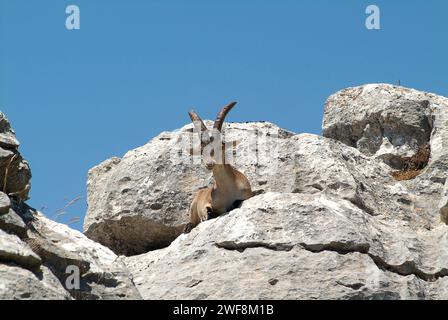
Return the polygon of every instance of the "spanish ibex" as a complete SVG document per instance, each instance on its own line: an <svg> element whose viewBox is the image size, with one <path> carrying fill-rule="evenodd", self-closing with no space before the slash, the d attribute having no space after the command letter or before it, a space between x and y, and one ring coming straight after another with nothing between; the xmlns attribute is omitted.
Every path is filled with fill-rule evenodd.
<svg viewBox="0 0 448 320"><path fill-rule="evenodd" d="M245 175L226 163L225 150L225 143L222 142L221 136L221 132L224 120L229 111L235 106L236 102L232 102L220 110L214 123L213 130L210 132L202 120L195 111L191 110L189 115L194 125L194 130L198 132L200 138L202 159L207 169L212 171L215 181L213 186L199 191L193 200L190 209L190 221L185 227L184 233L187 233L201 222L220 215L233 209L238 206L241 202L253 196L250 184Z"/></svg>

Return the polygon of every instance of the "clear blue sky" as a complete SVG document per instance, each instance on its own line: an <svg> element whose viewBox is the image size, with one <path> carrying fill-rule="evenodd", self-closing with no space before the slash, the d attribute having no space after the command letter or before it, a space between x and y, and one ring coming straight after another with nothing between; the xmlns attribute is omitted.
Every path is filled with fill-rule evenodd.
<svg viewBox="0 0 448 320"><path fill-rule="evenodd" d="M181 1L45 0L0 0L0 108L11 121L21 142L21 152L30 163L33 174L30 204L37 208L46 207L44 211L50 217L69 200L79 196L85 197L57 220L66 223L75 216L83 218L86 208L86 176L89 168L112 156L122 156L126 151L144 144L162 130L172 130L188 123L187 110L193 106L206 118L214 117L217 109L230 100L239 100L239 105L228 117L228 121L268 120L295 132L309 132L319 134L324 101L332 93L345 87L375 82L397 83L399 79L403 85L448 96L448 1L376 1L224 0ZM81 11L81 30L69 31L65 28L65 7L71 4L77 4ZM368 31L365 27L365 8L371 3L381 8L381 30ZM71 226L81 229L81 221Z"/></svg>

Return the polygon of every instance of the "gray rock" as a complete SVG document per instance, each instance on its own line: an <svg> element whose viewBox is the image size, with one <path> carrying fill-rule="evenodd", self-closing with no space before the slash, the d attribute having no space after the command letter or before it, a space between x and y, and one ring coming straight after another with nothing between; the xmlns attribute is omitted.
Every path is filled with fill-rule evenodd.
<svg viewBox="0 0 448 320"><path fill-rule="evenodd" d="M379 84L347 89L330 97L326 105L323 126L325 138L307 134L287 134L276 140L276 153L268 155L266 162L256 152L239 155L236 167L246 173L259 195L244 202L240 208L218 218L202 223L188 235L181 235L167 247L124 259L142 296L147 299L441 299L447 299L448 263L448 227L439 220L446 221L448 158L446 148L448 140L448 106L446 98L410 89ZM414 177L407 180L397 179L394 173L397 169L405 172L410 160L427 144L430 156ZM161 165L161 172L169 172L161 190L174 189L184 173L182 164L172 169ZM242 124L229 124L227 129L235 128L234 134L229 130L228 139L243 139L240 145L249 144ZM103 196L91 189L96 203ZM117 181L112 174L103 181ZM150 149L160 155L160 147ZM206 186L211 181L202 175ZM91 217L102 217L91 211Z"/></svg>
<svg viewBox="0 0 448 320"><path fill-rule="evenodd" d="M417 91L385 84L372 84L343 90L329 97L326 103L325 108L322 127L324 136L335 139L358 149L365 154L382 158L387 163L398 170L404 166L403 158L411 156L422 146L429 143L432 128L431 97Z"/></svg>
<svg viewBox="0 0 448 320"><path fill-rule="evenodd" d="M446 180L448 165L448 130L446 125L448 121L448 98L412 89L385 84L371 84L363 86L345 89L329 97L326 103L323 121L323 136L335 139L358 149L365 154L374 158L380 159L395 169L405 169L408 160L424 145L429 145L430 156L426 165L416 178L401 183L408 189L414 200L413 208L418 213L423 212L424 218L436 224L439 219L434 213L441 209L442 220L444 220L443 201L440 197Z"/></svg>
<svg viewBox="0 0 448 320"><path fill-rule="evenodd" d="M82 233L48 219L39 212L34 212L32 226L28 231L27 242L40 257L62 284L65 284L71 273L66 271L68 266L77 266L81 274L80 289L68 290L75 299L141 299L140 295L137 290L127 269L119 257L114 254L111 250L85 237Z"/></svg>
<svg viewBox="0 0 448 320"><path fill-rule="evenodd" d="M15 149L19 147L19 141L16 139L15 134L8 120L4 114L0 112L0 147L5 148L13 148Z"/></svg>
<svg viewBox="0 0 448 320"><path fill-rule="evenodd" d="M159 141L180 141L179 135L187 134L188 126L178 132L166 133L152 140L149 144L128 153L121 161L115 158L104 163L90 171L88 185L89 195L88 200L89 208L85 222L86 236L107 246L119 254L132 255L167 246L182 230L184 225L188 220L188 209L192 198L199 189L212 183L211 174L206 171L200 163L192 165L191 160L172 156L172 150L178 150L180 146L173 144L164 144ZM386 165L356 150L334 140L308 134L293 135L269 123L252 123L248 124L228 124L226 138L231 141L237 139L242 140L236 150L236 167L247 175L256 193L261 193L270 191L295 193L300 192L314 193L321 192L335 195L348 200L372 215L412 217L411 222L420 225L427 225L427 215L433 215L433 208L426 208L425 202L421 203L423 213L408 210L417 203L406 187L391 176L391 169ZM277 132L277 138L272 136L265 144L252 142L250 132L261 132L260 136L266 137L268 132ZM243 148L254 145L260 150L252 154Z"/></svg>
<svg viewBox="0 0 448 320"><path fill-rule="evenodd" d="M27 232L27 228L22 218L13 209L9 209L8 213L1 215L0 216L0 229L6 231L7 233L11 233L23 238L26 236Z"/></svg>
<svg viewBox="0 0 448 320"><path fill-rule="evenodd" d="M15 136L15 134L4 114L0 112L0 189L6 194L12 196L21 201L27 200L30 188L31 171L27 161L24 160L18 151L19 143Z"/></svg>
<svg viewBox="0 0 448 320"><path fill-rule="evenodd" d="M1 230L0 231L0 262L7 263L13 263L21 266L28 269L35 270L41 265L41 261L40 257L35 254L28 245L20 240L20 238L15 235L9 234Z"/></svg>
<svg viewBox="0 0 448 320"><path fill-rule="evenodd" d="M144 146L128 152L122 159L114 158L107 160L89 171L87 187L88 191L88 210L84 223L85 234L90 238L110 248L118 254L132 255L167 246L183 231L185 223L189 221L189 206L195 194L199 189L212 184L212 176L200 162L200 157L192 157L188 151L192 146L191 141L196 138L191 131L192 125L188 125L173 132L163 132ZM278 180L277 177L289 172L294 160L283 159L287 141L293 134L267 122L260 123L226 124L225 131L225 141L238 141L239 145L235 148L236 156L236 166L250 178L253 190L260 192L272 190L289 192L294 188L294 181Z"/></svg>
<svg viewBox="0 0 448 320"><path fill-rule="evenodd" d="M1 192L0 193L0 216L6 213L8 213L11 206L11 202L9 198L5 193Z"/></svg>
<svg viewBox="0 0 448 320"><path fill-rule="evenodd" d="M237 141L231 162L247 175L257 195L243 203L241 207L217 218L202 223L189 234L180 234L188 218L188 208L195 192L213 182L210 172L205 170L198 157L190 155L191 141L197 143L189 125L173 132L164 132L145 145L129 152L122 159L112 158L90 170L88 182L88 212L84 225L87 236L48 219L23 203L23 198L14 196L7 210L0 217L0 254L0 298L9 299L220 299L448 299L448 226L439 220L446 222L448 155L448 106L446 98L405 88L379 84L346 89L330 97L326 105L323 124L324 137L308 134L296 135L264 122L226 124L224 141ZM430 157L412 180L396 180L393 175L394 170L405 170L410 161L425 145L429 145ZM81 289L66 290L67 268L73 264L81 270ZM5 169L5 161L17 153L13 144L0 144L0 169ZM17 170L7 178L17 181L21 173ZM118 254L135 255L121 258Z"/></svg>
<svg viewBox="0 0 448 320"><path fill-rule="evenodd" d="M141 297L132 281L132 277L119 257L109 249L87 238L83 234L68 227L50 220L24 203L28 196L31 174L28 164L21 156L17 149L19 144L9 123L4 115L0 112L0 184L2 192L0 192L0 299L140 299ZM73 274L68 267L77 267L80 273L80 288L67 288L66 280Z"/></svg>
<svg viewBox="0 0 448 320"><path fill-rule="evenodd" d="M142 299L126 267L118 256L109 249L87 238L83 234L68 227L48 219L40 213L23 204L14 204L14 210L10 209L9 213L0 217L5 219L0 221L0 227L12 234L0 230L0 297L4 299L136 299ZM75 267L79 271L80 279L80 288L67 288L67 280L73 274L70 268ZM12 233L19 234L22 239ZM14 291L9 289L15 285ZM25 288L26 283L31 284Z"/></svg>
<svg viewBox="0 0 448 320"><path fill-rule="evenodd" d="M180 236L169 247L125 259L142 296L147 299L420 299L430 296L443 299L447 297L442 285L448 270L448 247L438 245L448 234L448 227L442 225L436 230L424 232L416 239L414 231L400 219L388 219L387 223L378 217L370 215L348 201L321 193L315 194L266 193L245 201L242 207L216 219L207 221L201 224L189 234ZM436 289L444 293L435 295Z"/></svg>
<svg viewBox="0 0 448 320"><path fill-rule="evenodd" d="M46 266L41 266L41 271L37 274L25 269L12 265L0 264L0 300L69 300L73 298L70 295L63 287L59 281Z"/></svg>
<svg viewBox="0 0 448 320"><path fill-rule="evenodd" d="M439 208L441 217L441 221L445 222L444 223L448 224L448 181L446 181L445 186L443 190L442 196L439 204Z"/></svg>

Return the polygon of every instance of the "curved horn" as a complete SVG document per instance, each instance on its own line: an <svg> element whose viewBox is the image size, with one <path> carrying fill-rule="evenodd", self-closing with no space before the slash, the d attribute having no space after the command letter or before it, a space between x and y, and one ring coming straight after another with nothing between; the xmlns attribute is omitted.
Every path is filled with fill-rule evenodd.
<svg viewBox="0 0 448 320"><path fill-rule="evenodd" d="M214 123L214 127L212 128L219 130L217 131L221 131L224 120L229 111L235 106L237 102L232 102L225 106L224 106L218 114L216 119Z"/></svg>
<svg viewBox="0 0 448 320"><path fill-rule="evenodd" d="M201 127L199 132L207 131L207 128L203 121L199 116L194 110L190 110L188 113L195 127L197 126L198 122L200 123ZM197 127L196 129L198 129Z"/></svg>

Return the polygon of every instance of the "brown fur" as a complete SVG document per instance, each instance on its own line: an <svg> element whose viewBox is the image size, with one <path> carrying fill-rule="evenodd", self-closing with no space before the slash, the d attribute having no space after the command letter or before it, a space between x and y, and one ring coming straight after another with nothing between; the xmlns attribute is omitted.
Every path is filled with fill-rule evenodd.
<svg viewBox="0 0 448 320"><path fill-rule="evenodd" d="M401 171L394 171L390 173L395 179L399 181L404 180L409 180L413 179L419 175L426 166L429 161L431 151L429 144L420 147L416 153L411 157L404 157L405 165Z"/></svg>
<svg viewBox="0 0 448 320"><path fill-rule="evenodd" d="M186 233L190 232L192 228L196 227L200 223L211 218L218 216L233 209L239 205L239 203L253 196L250 184L245 175L228 164L225 163L225 145L221 142L222 146L222 150L221 154L222 158L218 165L213 151L208 159L203 159L207 168L211 170L213 174L215 182L213 186L199 191L194 198L190 207L190 221L185 228ZM199 120L204 132L202 120L192 111L189 116L195 121ZM224 112L222 110L218 115L218 119L225 117L230 108ZM202 143L201 148L206 147Z"/></svg>

